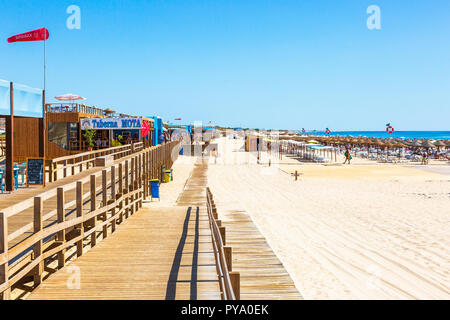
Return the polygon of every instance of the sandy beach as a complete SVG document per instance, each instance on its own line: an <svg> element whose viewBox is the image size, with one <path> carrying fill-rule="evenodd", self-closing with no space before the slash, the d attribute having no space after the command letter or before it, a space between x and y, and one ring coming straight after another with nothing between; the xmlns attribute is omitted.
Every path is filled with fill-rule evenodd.
<svg viewBox="0 0 450 320"><path fill-rule="evenodd" d="M230 212L234 210L243 210L249 214L290 274L302 295L307 299L450 299L450 178L448 165L425 167L368 163L359 163L349 166L336 165L302 164L296 160L283 156L283 160L272 158L272 167L257 164L253 154L243 152L243 140L233 140L222 138L215 141L220 145L218 158L210 158L208 178L219 212ZM291 174L297 170L302 175L297 182Z"/></svg>

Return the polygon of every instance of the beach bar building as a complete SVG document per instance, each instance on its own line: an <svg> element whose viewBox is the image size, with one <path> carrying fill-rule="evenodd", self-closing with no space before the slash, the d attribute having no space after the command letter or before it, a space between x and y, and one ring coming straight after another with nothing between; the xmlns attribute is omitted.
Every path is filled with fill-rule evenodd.
<svg viewBox="0 0 450 320"><path fill-rule="evenodd" d="M149 145L153 145L154 135L154 119L143 117L137 117L124 114L117 114L113 110L96 108L76 103L46 104L46 117L48 132L48 144L46 158L51 159L55 158L87 151L90 148L84 135L87 130L95 130L94 143L94 149L108 148L112 146L113 139L123 144L127 144L137 142L145 142Z"/></svg>

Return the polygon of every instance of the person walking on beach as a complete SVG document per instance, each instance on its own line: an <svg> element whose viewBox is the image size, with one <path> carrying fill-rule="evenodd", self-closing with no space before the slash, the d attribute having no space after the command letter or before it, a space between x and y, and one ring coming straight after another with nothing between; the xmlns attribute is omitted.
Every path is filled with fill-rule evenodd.
<svg viewBox="0 0 450 320"><path fill-rule="evenodd" d="M426 152L423 152L422 157L422 163L420 164L425 165L426 165L428 161L428 156Z"/></svg>
<svg viewBox="0 0 450 320"><path fill-rule="evenodd" d="M348 148L347 147L345 153L344 151L345 160L343 164L346 164L347 160L349 165L350 163L350 162L352 158L352 157Z"/></svg>

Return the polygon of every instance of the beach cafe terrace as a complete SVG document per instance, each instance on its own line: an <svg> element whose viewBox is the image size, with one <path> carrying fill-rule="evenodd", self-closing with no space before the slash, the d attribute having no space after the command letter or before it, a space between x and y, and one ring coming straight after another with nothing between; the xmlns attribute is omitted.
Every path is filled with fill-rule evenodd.
<svg viewBox="0 0 450 320"><path fill-rule="evenodd" d="M46 155L47 159L71 155L87 151L91 149L98 150L131 143L142 142L149 145L153 145L154 125L154 120L150 118L131 116L126 114L118 113L110 109L102 109L81 104L75 103L52 103L45 106L48 135L48 145ZM84 134L89 130L96 130L93 139L91 146Z"/></svg>

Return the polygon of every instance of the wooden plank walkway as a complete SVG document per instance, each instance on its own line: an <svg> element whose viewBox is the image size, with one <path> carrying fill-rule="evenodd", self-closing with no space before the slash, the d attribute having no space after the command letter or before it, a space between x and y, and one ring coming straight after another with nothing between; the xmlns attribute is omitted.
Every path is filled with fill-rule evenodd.
<svg viewBox="0 0 450 320"><path fill-rule="evenodd" d="M49 277L27 298L36 300L75 299L193 299L220 299L220 293L206 212L189 207L159 208L155 210L144 207L125 221L115 234L104 240L84 255ZM80 272L80 289L69 289L67 283L72 274L65 270L74 270L73 266L78 267Z"/></svg>
<svg viewBox="0 0 450 320"><path fill-rule="evenodd" d="M206 207L207 164L200 160L195 166L177 201L177 205L169 208L147 204L127 220L123 224L115 233L98 244L84 255L53 274L29 295L30 299L220 299L220 291ZM302 299L291 278L249 216L243 211L221 212L219 204L218 210L222 225L226 227L226 245L232 247L233 253L232 270L240 273L240 299ZM68 280L73 274L73 265L80 270L80 289L74 289L67 286Z"/></svg>
<svg viewBox="0 0 450 320"><path fill-rule="evenodd" d="M216 203L219 217L222 221L222 225L226 227L226 245L231 246L233 251L232 270L240 273L240 294L241 300L261 299L274 300L295 300L303 298L295 286L290 276L277 256L276 256L247 213L243 211L222 212L220 208L220 203Z"/></svg>
<svg viewBox="0 0 450 320"><path fill-rule="evenodd" d="M203 165L199 163L194 169L174 207L152 207L151 203L147 204L124 222L114 235L102 241L84 255L53 274L28 296L29 299L81 299L85 300L94 299L212 299L217 300L221 298L214 254L212 245L206 206L206 175ZM77 268L80 272L80 289L72 289L66 285L73 274L68 272Z"/></svg>

